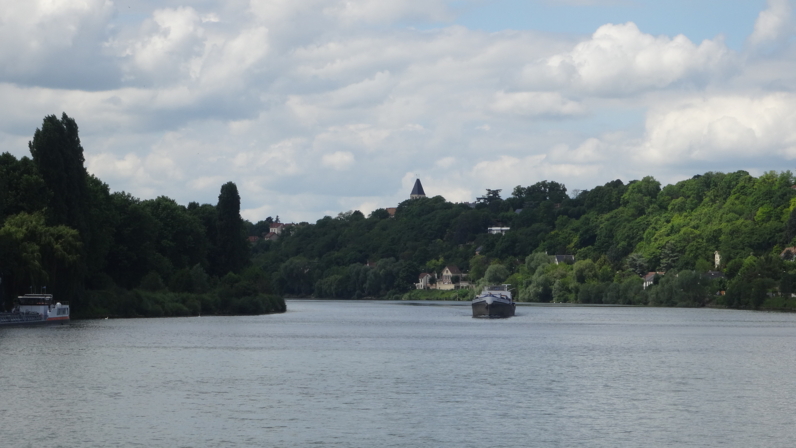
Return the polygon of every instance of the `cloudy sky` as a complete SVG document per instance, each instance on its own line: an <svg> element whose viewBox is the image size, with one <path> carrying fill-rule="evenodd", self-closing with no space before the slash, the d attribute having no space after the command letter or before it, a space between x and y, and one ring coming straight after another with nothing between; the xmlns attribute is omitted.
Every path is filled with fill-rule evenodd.
<svg viewBox="0 0 796 448"><path fill-rule="evenodd" d="M143 199L166 195L186 205L189 201L215 203L222 183L235 181L241 193L243 216L252 221L278 215L285 221L311 221L351 209L368 212L406 200L416 177L420 178L428 195L441 195L451 201L471 201L488 188L505 190L547 179L565 183L570 190L591 188L617 178L627 181L650 175L667 184L709 171L762 171L796 169L796 42L789 0L222 0L5 0L0 9L0 152L28 156L27 143L45 115L65 112L79 123L88 169L116 191L126 191Z"/></svg>

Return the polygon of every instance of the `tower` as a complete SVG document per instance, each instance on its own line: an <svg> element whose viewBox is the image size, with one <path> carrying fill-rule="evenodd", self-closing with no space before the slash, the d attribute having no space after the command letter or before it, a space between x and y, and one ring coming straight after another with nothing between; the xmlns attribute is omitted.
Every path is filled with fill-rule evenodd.
<svg viewBox="0 0 796 448"><path fill-rule="evenodd" d="M416 199L426 197L426 196L421 183L419 179L417 179L410 195L410 199Z"/></svg>

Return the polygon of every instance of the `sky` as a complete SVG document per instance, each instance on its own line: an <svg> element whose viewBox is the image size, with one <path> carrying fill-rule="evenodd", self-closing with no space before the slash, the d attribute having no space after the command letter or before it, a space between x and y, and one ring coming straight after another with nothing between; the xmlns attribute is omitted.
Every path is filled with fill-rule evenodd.
<svg viewBox="0 0 796 448"><path fill-rule="evenodd" d="M470 202L488 189L502 189L505 198L515 186L550 180L564 183L570 191L590 189L616 179L628 181L651 175L665 185L709 171L759 173L796 169L796 29L789 0L389 0L7 0L0 4L0 152L29 156L27 144L46 115L66 113L78 122L88 171L107 183L112 191L125 191L144 200L164 195L181 202L216 203L222 183L236 182L241 198L241 216L253 222L276 215L284 222L312 221L354 209L367 213L405 201L418 177L429 196L440 195L453 202Z"/></svg>

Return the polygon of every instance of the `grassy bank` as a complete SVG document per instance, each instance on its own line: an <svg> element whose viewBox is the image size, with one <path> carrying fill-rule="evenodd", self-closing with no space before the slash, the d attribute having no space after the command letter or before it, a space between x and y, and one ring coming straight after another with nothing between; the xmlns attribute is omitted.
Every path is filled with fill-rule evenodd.
<svg viewBox="0 0 796 448"><path fill-rule="evenodd" d="M771 297L766 299L760 307L760 310L769 311L796 311L796 298L787 298L777 296L779 297Z"/></svg>

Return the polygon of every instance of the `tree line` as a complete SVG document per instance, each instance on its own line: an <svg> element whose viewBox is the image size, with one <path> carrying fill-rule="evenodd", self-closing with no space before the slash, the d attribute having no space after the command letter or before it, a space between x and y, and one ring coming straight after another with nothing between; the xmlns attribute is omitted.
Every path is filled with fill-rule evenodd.
<svg viewBox="0 0 796 448"><path fill-rule="evenodd" d="M356 210L296 226L289 237L274 241L262 241L253 248L253 264L272 274L273 287L279 294L339 298L419 298L423 295L413 289L421 272L438 273L447 265L454 265L466 272L469 282L508 282L514 286L519 300L545 302L606 303L669 306L723 306L741 308L796 308L792 295L796 265L783 249L796 245L796 192L792 172L768 172L757 178L744 171L729 173L709 172L665 187L652 177L626 183L615 180L589 190L569 193L563 184L545 180L529 186L516 186L508 198L501 197L501 190L489 190L473 204L454 204L439 196L407 200L399 204L393 217L384 209L376 210L366 217ZM466 299L473 294L429 292L428 297ZM550 255L574 255L574 263L553 264ZM505 235L486 233L489 226L511 227ZM645 287L642 276L654 272L654 281ZM720 266L714 266L714 253L720 253Z"/></svg>
<svg viewBox="0 0 796 448"><path fill-rule="evenodd" d="M165 196L149 200L140 200L125 192L111 193L108 185L87 172L76 121L64 113L61 117L47 116L29 143L30 157L17 158L6 152L0 156L0 289L3 295L2 306L8 310L15 295L46 289L61 301L70 301L76 316L164 316L197 314L262 313L284 310L284 300L271 294L270 285L260 270L251 266L246 225L240 216L240 199L236 184L229 182L221 186L217 205L192 203L186 207Z"/></svg>
<svg viewBox="0 0 796 448"><path fill-rule="evenodd" d="M380 208L367 215L355 210L286 228L280 238L248 244L247 236L262 237L279 217L252 223L240 218L240 195L232 181L221 186L217 204L180 204L166 196L142 200L122 191L111 193L108 185L86 171L76 122L66 115L46 117L29 144L30 158L0 154L0 284L5 309L15 296L44 285L62 301L71 301L77 316L153 316L262 313L285 310L283 297L356 298L434 298L467 299L473 291L425 292L412 290L420 273L438 273L448 265L458 266L473 284L505 282L512 284L520 301L602 303L671 306L723 306L741 308L796 308L792 297L796 266L793 261L796 242L796 183L792 172L767 172L757 178L744 171L729 173L709 172L665 187L651 177L625 183L618 179L589 190L569 192L563 184L547 180L516 187L504 198L501 190L489 190L473 204L452 203L439 196L406 200L392 213ZM550 255L572 255L574 262L555 264ZM510 227L504 235L486 233L490 226ZM651 284L643 285L642 276L654 272ZM721 255L720 266L714 266L714 252Z"/></svg>

